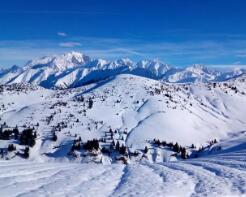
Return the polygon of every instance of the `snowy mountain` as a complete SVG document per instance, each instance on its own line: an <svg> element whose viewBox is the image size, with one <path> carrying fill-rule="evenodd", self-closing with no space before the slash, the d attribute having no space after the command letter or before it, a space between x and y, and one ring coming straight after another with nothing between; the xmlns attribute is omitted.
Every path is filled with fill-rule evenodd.
<svg viewBox="0 0 246 197"><path fill-rule="evenodd" d="M4 69L0 70L0 84L6 84L10 82L10 81L14 79L23 72L23 69L22 68L15 65L13 66L12 67L8 69Z"/></svg>
<svg viewBox="0 0 246 197"><path fill-rule="evenodd" d="M46 88L63 88L76 87L87 84L106 79L109 77L121 74L130 74L168 82L176 83L199 82L222 81L237 77L246 72L244 69L236 69L232 71L223 72L209 69L199 65L195 65L185 68L174 68L157 60L143 60L135 63L128 59L120 59L116 61L109 61L101 59L92 59L87 56L77 52L73 52L60 55L50 56L30 61L22 68L13 67L9 69L1 71L0 78L0 84L29 83L40 85Z"/></svg>
<svg viewBox="0 0 246 197"><path fill-rule="evenodd" d="M182 84L170 83L131 74L118 74L101 81L70 89L47 89L28 83L9 84L0 86L0 151L1 181L0 190L2 196L80 196L84 194L91 196L123 196L127 195L136 196L203 196L213 195L218 196L242 196L246 194L245 152L246 124L245 116L246 106L246 74L223 82L207 83L188 83ZM128 68L129 61L119 62L108 62L100 60L80 65L80 69L73 69L68 76L73 77L71 73L82 75L78 70L88 69L97 65L106 69L111 68L122 70Z"/></svg>
<svg viewBox="0 0 246 197"><path fill-rule="evenodd" d="M192 82L203 82L216 81L216 79L219 73L215 71L212 71L201 65L192 65L194 66L188 67L179 71L176 71L174 74L170 75L167 76L167 81L175 83L177 82L181 83Z"/></svg>

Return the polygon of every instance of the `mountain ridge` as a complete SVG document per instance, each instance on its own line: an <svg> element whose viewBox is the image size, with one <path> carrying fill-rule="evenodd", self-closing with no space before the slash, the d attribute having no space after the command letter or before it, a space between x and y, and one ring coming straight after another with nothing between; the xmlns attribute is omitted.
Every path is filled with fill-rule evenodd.
<svg viewBox="0 0 246 197"><path fill-rule="evenodd" d="M136 62L134 62L127 58L119 59L115 61L110 61L98 58L99 59L93 59L88 56L81 53L72 51L61 55L46 56L39 59L29 61L22 67L14 66L8 69L2 69L0 72L0 84L23 83L30 83L42 86L46 88L69 88L76 87L106 79L111 76L115 76L119 74L133 74L139 76L172 83L207 82L225 81L226 80L237 77L246 72L246 70L241 68L235 68L234 70L226 71L220 71L208 68L203 65L196 64L183 68L173 67L158 60L143 60Z"/></svg>

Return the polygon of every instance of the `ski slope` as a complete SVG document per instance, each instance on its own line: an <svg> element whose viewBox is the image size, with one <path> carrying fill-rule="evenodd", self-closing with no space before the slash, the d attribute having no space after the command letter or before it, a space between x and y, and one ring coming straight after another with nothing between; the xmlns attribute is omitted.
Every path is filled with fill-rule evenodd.
<svg viewBox="0 0 246 197"><path fill-rule="evenodd" d="M107 165L93 164L86 164L62 163L63 162L48 163L1 161L0 189L2 197L23 196L120 196L246 196L246 146L245 141L246 137L245 134L240 143L239 138L234 139L234 146L236 141L241 148L234 147L234 151L227 151L227 152L200 158L183 161L154 163L144 162L126 165L118 164ZM227 148L228 143L219 144Z"/></svg>

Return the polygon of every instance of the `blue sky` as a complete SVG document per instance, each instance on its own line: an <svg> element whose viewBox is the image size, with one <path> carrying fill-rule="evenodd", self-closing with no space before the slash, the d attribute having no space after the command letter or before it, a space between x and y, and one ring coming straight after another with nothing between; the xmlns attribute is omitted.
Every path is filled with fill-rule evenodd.
<svg viewBox="0 0 246 197"><path fill-rule="evenodd" d="M79 51L94 57L113 59L128 57L136 61L142 59L158 59L169 64L177 66L185 66L196 63L211 65L246 65L246 1L242 0L155 0L148 1L138 0L72 0L68 1L48 0L36 1L24 0L1 1L0 12L0 67L6 67L15 64L22 65L30 59L52 54L58 54L70 51Z"/></svg>

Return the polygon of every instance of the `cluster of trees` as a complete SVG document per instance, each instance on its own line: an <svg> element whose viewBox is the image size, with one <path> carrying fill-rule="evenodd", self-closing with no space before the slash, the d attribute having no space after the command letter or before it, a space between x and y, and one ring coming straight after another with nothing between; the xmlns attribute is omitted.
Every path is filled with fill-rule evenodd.
<svg viewBox="0 0 246 197"><path fill-rule="evenodd" d="M237 87L233 86L229 88L231 88L231 90L235 91L236 94L238 91Z"/></svg>
<svg viewBox="0 0 246 197"><path fill-rule="evenodd" d="M11 135L12 135L12 130L7 129L9 130L4 130L4 132L1 128L0 133L0 139L3 140L9 140Z"/></svg>
<svg viewBox="0 0 246 197"><path fill-rule="evenodd" d="M213 141L212 139L209 143L211 147L212 145L217 143L217 140L215 138Z"/></svg>
<svg viewBox="0 0 246 197"><path fill-rule="evenodd" d="M88 107L90 110L93 106L93 102L92 98L89 98L88 103Z"/></svg>
<svg viewBox="0 0 246 197"><path fill-rule="evenodd" d="M57 131L61 131L61 129L66 128L67 128L67 123L66 123L63 121L62 121L59 123L55 126L54 125L54 130Z"/></svg>
<svg viewBox="0 0 246 197"><path fill-rule="evenodd" d="M95 139L91 140L88 140L83 146L84 149L89 151L96 150L96 151L99 150L99 140Z"/></svg>
<svg viewBox="0 0 246 197"><path fill-rule="evenodd" d="M37 86L31 85L32 84L20 83L12 83L14 84L10 84L2 86L2 89L5 89L6 91L10 91L25 92L25 93L29 90L37 90Z"/></svg>
<svg viewBox="0 0 246 197"><path fill-rule="evenodd" d="M35 145L35 141L37 137L37 134L34 128L26 128L23 126L25 129L21 132L19 132L19 130L17 126L16 127L12 129L7 127L7 126L8 125L4 124L5 129L4 130L2 126L0 129L0 139L3 140L8 140L13 139L18 140L20 145L24 145L26 146L23 152L24 153L20 155L27 159L29 156L29 147L33 147ZM13 144L9 144L6 151L11 152L16 150L16 146ZM9 129L6 129L7 128ZM18 155L18 152L17 153Z"/></svg>
<svg viewBox="0 0 246 197"><path fill-rule="evenodd" d="M58 106L62 106L66 107L67 106L67 102L59 101L57 102L50 107L50 109L53 109Z"/></svg>
<svg viewBox="0 0 246 197"><path fill-rule="evenodd" d="M9 152L17 150L16 149L16 148L13 144L9 144L7 149Z"/></svg>
<svg viewBox="0 0 246 197"><path fill-rule="evenodd" d="M13 129L9 129L3 130L2 126L0 129L0 139L3 140L9 140L13 137L15 138L13 139L18 139L19 131L17 127L16 127Z"/></svg>
<svg viewBox="0 0 246 197"><path fill-rule="evenodd" d="M19 140L21 145L24 145L32 147L35 145L35 141L37 137L37 134L35 130L34 132L34 128L27 128L23 130L20 136L20 139Z"/></svg>
<svg viewBox="0 0 246 197"><path fill-rule="evenodd" d="M212 140L208 142L209 144L209 145L205 147L203 146L200 147L198 151L198 152L202 152L203 151L207 148L208 148L217 143L218 143L216 139L215 139L213 140Z"/></svg>
<svg viewBox="0 0 246 197"><path fill-rule="evenodd" d="M127 154L127 148L123 143L121 146L118 140L115 144L114 140L112 143L113 150L114 149L120 153L120 154L125 155Z"/></svg>
<svg viewBox="0 0 246 197"><path fill-rule="evenodd" d="M160 146L162 146L167 147L171 149L175 152L178 153L180 153L182 159L184 159L188 158L187 152L185 147L183 147L176 142L174 145L172 142L168 143L166 141L162 141L162 142L158 139L156 140L155 138L153 141L153 144L159 147Z"/></svg>
<svg viewBox="0 0 246 197"><path fill-rule="evenodd" d="M99 141L98 139L89 140L82 145L81 140L81 138L74 140L71 150L72 151L77 150L81 150L82 146L83 148L84 149L90 151L96 150L97 152L100 148ZM113 141L110 147L110 150L109 150L104 147L103 147L101 151L104 153L110 153L111 150L115 150L119 152L122 155L126 155L127 153L127 148L123 143L121 146L118 140L116 144L114 141Z"/></svg>
<svg viewBox="0 0 246 197"><path fill-rule="evenodd" d="M74 100L80 102L84 102L84 100L85 100L83 96L77 96L77 98L76 96Z"/></svg>
<svg viewBox="0 0 246 197"><path fill-rule="evenodd" d="M91 151L95 150L98 151L100 146L99 145L99 140L95 139L91 140L89 140L82 145L82 141L80 136L79 138L74 140L73 143L71 150L72 151L77 150L81 150L82 146L85 150Z"/></svg>
<svg viewBox="0 0 246 197"><path fill-rule="evenodd" d="M83 144L82 143L81 137L78 137L80 138L74 140L73 143L72 148L71 146L71 151L78 150L78 151L82 149L80 148L82 148L88 151L92 151L94 150L98 151L100 147L99 144L99 140L97 139L89 140Z"/></svg>

